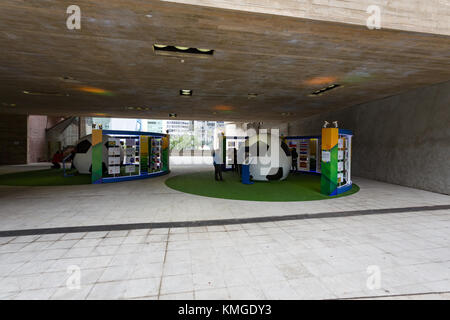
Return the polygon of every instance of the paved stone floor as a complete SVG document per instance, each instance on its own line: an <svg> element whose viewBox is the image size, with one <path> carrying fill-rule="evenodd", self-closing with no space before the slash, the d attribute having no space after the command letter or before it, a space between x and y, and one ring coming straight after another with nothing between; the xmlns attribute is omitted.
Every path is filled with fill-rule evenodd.
<svg viewBox="0 0 450 320"><path fill-rule="evenodd" d="M168 176L157 177L157 178L111 184L49 187L20 187L0 186L0 230L28 229L54 227L133 223L164 222L195 220L204 220L276 216L306 213L310 214L326 212L439 205L450 205L450 196L355 177L354 181L362 188L359 192L351 196L336 199L301 202L256 202L210 198L188 194L171 189L163 183ZM212 170L211 166L172 166L172 175L198 170Z"/></svg>
<svg viewBox="0 0 450 320"><path fill-rule="evenodd" d="M166 299L317 299L380 297L404 295L414 299L419 294L429 297L449 298L450 286L450 212L442 211L399 213L381 215L299 220L267 223L203 227L60 234L0 238L0 299L118 299L127 298ZM68 289L67 283L72 265L80 269L80 289ZM379 270L380 288L366 286L374 269Z"/></svg>
<svg viewBox="0 0 450 320"><path fill-rule="evenodd" d="M339 298L362 299L367 298L394 299L449 299L450 285L450 210L435 210L328 218L315 218L272 222L185 228L172 228L0 237L0 299L334 299ZM146 180L97 186L80 186L53 188L36 187L32 188L0 187L0 212L1 230L117 223L211 219L351 210L450 204L448 196L363 179L355 179L362 191L352 196L340 199L295 203L273 203L224 200L188 195L168 189L163 182L166 177ZM211 168L175 168L173 174L194 170L206 170ZM77 279L81 280L79 289L73 287Z"/></svg>

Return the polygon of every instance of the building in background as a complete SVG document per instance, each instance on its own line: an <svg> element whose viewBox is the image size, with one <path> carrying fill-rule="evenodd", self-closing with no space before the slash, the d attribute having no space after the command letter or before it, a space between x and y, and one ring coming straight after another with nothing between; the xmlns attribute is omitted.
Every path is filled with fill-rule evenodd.
<svg viewBox="0 0 450 320"><path fill-rule="evenodd" d="M15 116L15 121L11 124L4 119L0 119L5 128L1 139L3 147L0 151L0 164L19 164L49 161L54 153L58 150L63 150L75 146L80 138L92 133L92 124L101 125L104 130L119 130L164 133L168 132L171 136L170 150L175 154L183 154L187 151L193 154L214 149L218 144L217 133L227 131L224 122L220 121L169 120L145 119L106 118L92 117L54 117L38 115ZM6 140L7 134L14 137ZM230 131L231 136L235 134Z"/></svg>
<svg viewBox="0 0 450 320"><path fill-rule="evenodd" d="M104 130L116 130L139 131L162 133L169 133L171 136L171 150L187 151L202 150L210 150L214 148L214 142L217 137L216 131L225 132L225 125L223 121L208 121L186 120L169 120L147 119L133 119L111 118L85 118L86 135L91 133L92 124L101 125Z"/></svg>
<svg viewBox="0 0 450 320"><path fill-rule="evenodd" d="M147 120L147 128L148 132L161 133L165 133L164 131L163 124L163 120Z"/></svg>

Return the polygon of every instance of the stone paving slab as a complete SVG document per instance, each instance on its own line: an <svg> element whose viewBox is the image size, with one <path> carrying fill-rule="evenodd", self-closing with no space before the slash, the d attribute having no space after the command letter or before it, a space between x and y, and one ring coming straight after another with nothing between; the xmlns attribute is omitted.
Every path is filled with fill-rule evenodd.
<svg viewBox="0 0 450 320"><path fill-rule="evenodd" d="M450 290L450 210L435 211L274 222L213 227L154 229L71 234L61 234L0 238L0 299L323 299L376 297L398 299L402 297L409 299L448 299ZM72 284L73 270L79 270L81 278L80 289L68 289L67 283ZM371 281L375 271L380 283Z"/></svg>
<svg viewBox="0 0 450 320"><path fill-rule="evenodd" d="M110 184L49 187L16 187L0 186L0 231L11 230L115 224L164 222L226 219L236 219L331 212L444 205L450 205L450 196L355 177L354 180L362 189L356 194L346 197L334 199L302 202L262 202L231 200L211 198L182 193L169 188L163 182L170 176L164 176L151 179ZM171 176L195 170L213 170L209 167L199 166L184 167L173 166Z"/></svg>

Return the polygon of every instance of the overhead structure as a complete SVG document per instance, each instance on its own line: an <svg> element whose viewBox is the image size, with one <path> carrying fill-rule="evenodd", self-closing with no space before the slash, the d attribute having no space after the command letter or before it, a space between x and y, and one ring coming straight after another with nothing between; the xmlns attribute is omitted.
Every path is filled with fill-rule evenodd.
<svg viewBox="0 0 450 320"><path fill-rule="evenodd" d="M381 6L385 15L381 30L370 30L365 26L367 2L354 0L355 8L347 9L348 1L319 2L286 0L260 3L256 6L247 1L178 1L208 5L200 6L163 1L117 0L76 0L81 10L81 29L68 30L65 19L66 5L57 0L39 1L2 0L0 5L0 43L2 50L0 57L0 113L143 118L248 121L280 120L286 122L390 96L419 87L444 82L450 80L450 37L444 31L446 19L435 19L436 33L426 27L428 11L406 12L402 5L391 9L391 4ZM422 2L437 17L448 16L448 7L441 8L440 1ZM404 15L412 17L411 21L402 25ZM360 23L348 18L353 13ZM394 3L407 4L407 0L399 0ZM241 11L218 8L224 6ZM289 12L293 13L292 17L282 16ZM343 13L341 18L335 12Z"/></svg>

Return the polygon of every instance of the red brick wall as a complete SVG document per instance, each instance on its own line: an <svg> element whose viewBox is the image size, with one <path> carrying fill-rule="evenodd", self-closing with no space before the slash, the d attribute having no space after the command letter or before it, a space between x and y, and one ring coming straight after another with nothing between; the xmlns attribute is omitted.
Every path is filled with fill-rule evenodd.
<svg viewBox="0 0 450 320"><path fill-rule="evenodd" d="M28 116L28 163L33 163L37 162L48 161L47 149L46 134L47 120L47 116L33 115Z"/></svg>

